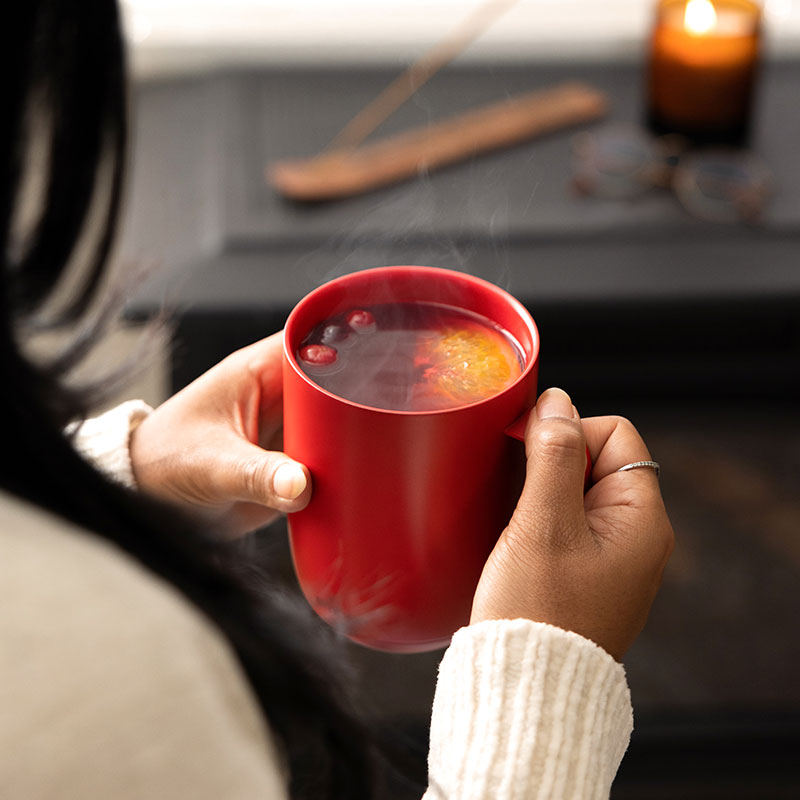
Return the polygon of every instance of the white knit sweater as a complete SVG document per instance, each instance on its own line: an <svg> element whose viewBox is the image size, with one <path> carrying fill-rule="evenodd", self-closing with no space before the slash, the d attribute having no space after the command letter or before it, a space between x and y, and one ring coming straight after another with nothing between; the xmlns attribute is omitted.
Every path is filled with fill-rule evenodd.
<svg viewBox="0 0 800 800"><path fill-rule="evenodd" d="M0 493L0 708L0 793L5 799L116 800L189 797L195 799L286 798L284 771L255 699L226 640L176 592L108 543ZM624 669L599 647L575 634L526 619L483 623L458 630L441 662L432 715L427 800L504 800L605 798L628 743L633 721ZM130 430L150 409L134 401L82 426L76 438L79 448L102 469L133 486L127 446Z"/></svg>

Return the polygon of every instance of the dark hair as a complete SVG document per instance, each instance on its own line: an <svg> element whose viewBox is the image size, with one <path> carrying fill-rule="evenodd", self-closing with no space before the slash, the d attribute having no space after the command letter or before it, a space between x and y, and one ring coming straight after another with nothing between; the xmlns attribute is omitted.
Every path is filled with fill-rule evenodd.
<svg viewBox="0 0 800 800"><path fill-rule="evenodd" d="M98 330L79 338L57 357L44 364L26 357L19 344L19 331L30 325L64 332L93 305L101 289L119 212L126 144L125 64L116 0L28 0L14 7L19 24L6 35L2 55L2 121L0 125L0 216L3 261L0 282L0 413L3 424L0 486L114 543L177 588L223 632L234 648L264 712L290 760L291 792L295 797L363 798L373 794L374 762L368 731L352 710L345 682L332 671L331 639L311 613L278 592L253 591L232 546L221 542L180 513L106 480L77 454L63 431L66 422L87 413L87 394L65 387L63 377L96 341ZM34 223L25 224L18 216L32 160L45 177ZM53 291L70 268L80 269L80 279L61 306L51 310Z"/></svg>

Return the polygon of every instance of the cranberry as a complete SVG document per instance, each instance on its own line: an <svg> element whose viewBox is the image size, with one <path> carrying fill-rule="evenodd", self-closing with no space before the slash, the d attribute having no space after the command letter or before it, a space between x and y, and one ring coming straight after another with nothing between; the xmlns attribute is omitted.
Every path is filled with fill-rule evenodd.
<svg viewBox="0 0 800 800"><path fill-rule="evenodd" d="M321 366L325 366L330 365L336 362L338 355L336 349L324 344L311 344L301 348L299 354L301 359L310 365Z"/></svg>
<svg viewBox="0 0 800 800"><path fill-rule="evenodd" d="M359 309L351 312L347 315L346 320L349 326L359 333L365 333L370 332L374 329L376 325L374 316L368 311Z"/></svg>
<svg viewBox="0 0 800 800"><path fill-rule="evenodd" d="M326 344L330 344L342 342L350 337L350 331L342 325L330 324L325 327L322 333L321 338L322 342Z"/></svg>

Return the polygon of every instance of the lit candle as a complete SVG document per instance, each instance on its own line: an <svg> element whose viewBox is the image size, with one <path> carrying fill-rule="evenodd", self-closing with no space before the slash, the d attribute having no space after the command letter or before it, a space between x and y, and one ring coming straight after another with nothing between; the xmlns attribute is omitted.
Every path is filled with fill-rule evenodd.
<svg viewBox="0 0 800 800"><path fill-rule="evenodd" d="M747 136L759 50L761 18L760 5L749 0L659 0L651 45L648 93L648 115L650 126L658 132L680 133L697 142L741 143Z"/></svg>

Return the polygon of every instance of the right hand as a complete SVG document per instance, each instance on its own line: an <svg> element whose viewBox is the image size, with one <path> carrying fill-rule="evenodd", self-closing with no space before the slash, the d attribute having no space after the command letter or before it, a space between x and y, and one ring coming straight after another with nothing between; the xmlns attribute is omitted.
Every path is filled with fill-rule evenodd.
<svg viewBox="0 0 800 800"><path fill-rule="evenodd" d="M661 581L661 576L673 547L674 534L663 504L655 472L646 468L617 473L619 466L651 457L633 424L619 416L581 419L567 394L557 388L543 392L526 428L527 471L525 485L516 510L485 565L474 599L471 620L527 618L576 632L595 642L619 661L641 631ZM585 450L587 445L594 464L591 489L584 495Z"/></svg>

